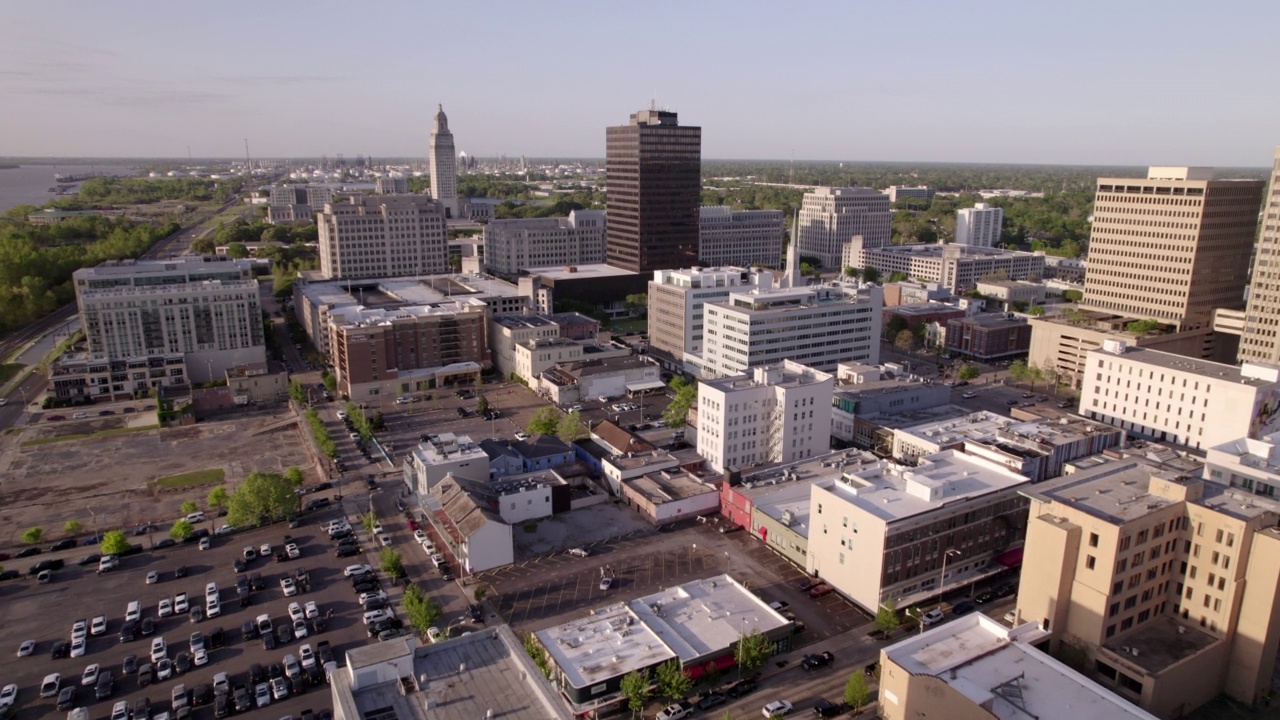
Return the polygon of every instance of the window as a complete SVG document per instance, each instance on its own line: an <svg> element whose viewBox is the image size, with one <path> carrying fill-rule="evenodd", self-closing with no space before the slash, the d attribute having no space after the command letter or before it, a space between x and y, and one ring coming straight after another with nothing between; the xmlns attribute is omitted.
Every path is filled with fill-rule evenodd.
<svg viewBox="0 0 1280 720"><path fill-rule="evenodd" d="M1086 557L1086 569L1091 570L1095 569L1096 559L1094 556L1090 555Z"/></svg>
<svg viewBox="0 0 1280 720"><path fill-rule="evenodd" d="M1099 535L1096 533L1090 533L1089 540L1089 547L1098 547L1099 539Z"/></svg>

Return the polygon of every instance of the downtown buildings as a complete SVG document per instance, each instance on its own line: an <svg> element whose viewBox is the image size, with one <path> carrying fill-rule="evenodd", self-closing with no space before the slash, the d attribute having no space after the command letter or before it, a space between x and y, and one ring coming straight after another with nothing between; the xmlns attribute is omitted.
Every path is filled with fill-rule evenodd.
<svg viewBox="0 0 1280 720"><path fill-rule="evenodd" d="M604 211L576 210L570 212L567 218L558 217L490 220L484 227L483 234L485 263L490 273L506 277L514 277L531 268L599 264L605 261L606 220Z"/></svg>
<svg viewBox="0 0 1280 720"><path fill-rule="evenodd" d="M1280 148L1276 148L1271 177L1262 216L1260 237L1257 245L1242 336L1239 347L1239 361L1260 361L1280 365L1280 267L1273 267L1280 259L1280 176Z"/></svg>
<svg viewBox="0 0 1280 720"><path fill-rule="evenodd" d="M424 196L412 195L369 195L350 197L347 202L326 204L317 217L321 274L330 279L388 278L443 273L449 271L445 211L440 203Z"/></svg>
<svg viewBox="0 0 1280 720"><path fill-rule="evenodd" d="M705 266L749 266L781 267L783 260L783 250L786 240L786 231L782 210L736 210L722 206L703 206L699 213L698 250L698 263Z"/></svg>
<svg viewBox="0 0 1280 720"><path fill-rule="evenodd" d="M994 247L999 244L1003 221L1003 208L990 206L985 203L978 203L972 208L965 208L957 211L956 216L955 243L960 245L982 247Z"/></svg>
<svg viewBox="0 0 1280 720"><path fill-rule="evenodd" d="M457 157L452 134L449 129L447 119L441 104L434 118L434 127L431 133L429 143L429 170L432 196L442 207L445 218L460 218L457 190Z"/></svg>
<svg viewBox="0 0 1280 720"><path fill-rule="evenodd" d="M890 246L892 235L892 212L889 196L868 188L820 187L804 195L799 217L798 247L802 255L818 258L824 268L839 269L844 258L845 247L855 236L861 238L863 247L870 249ZM860 269L865 265L855 265Z"/></svg>
<svg viewBox="0 0 1280 720"><path fill-rule="evenodd" d="M683 369L685 354L698 355L702 354L706 304L726 301L732 291L757 287L772 288L775 273L738 267L694 267L685 269L655 271L653 278L648 284L648 325L651 347L668 355L674 360L675 369Z"/></svg>

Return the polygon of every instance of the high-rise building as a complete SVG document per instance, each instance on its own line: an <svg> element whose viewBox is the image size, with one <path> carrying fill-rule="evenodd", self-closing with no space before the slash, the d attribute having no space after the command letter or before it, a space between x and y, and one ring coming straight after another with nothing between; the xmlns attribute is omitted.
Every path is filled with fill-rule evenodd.
<svg viewBox="0 0 1280 720"><path fill-rule="evenodd" d="M698 263L710 266L750 266L781 267L786 234L783 213L778 210L736 210L722 206L705 206L700 209Z"/></svg>
<svg viewBox="0 0 1280 720"><path fill-rule="evenodd" d="M504 219L491 220L484 227L483 235L485 264L491 273L503 276L516 276L529 268L562 265L567 266L597 264L605 262L606 212L597 210L575 210L567 217Z"/></svg>
<svg viewBox="0 0 1280 720"><path fill-rule="evenodd" d="M321 274L332 279L382 278L448 272L447 243L444 211L439 202L419 195L352 196L347 203L327 203L317 217Z"/></svg>
<svg viewBox="0 0 1280 720"><path fill-rule="evenodd" d="M1214 308L1242 308L1264 183L1253 180L1214 180L1212 168L1180 167L1150 167L1146 178L1099 178L1087 258L1084 293L1081 308L1115 313L1137 319L1155 319L1180 331L1210 327Z"/></svg>
<svg viewBox="0 0 1280 720"><path fill-rule="evenodd" d="M800 212L798 242L801 255L819 258L824 268L839 269L846 244L856 236L862 236L864 249L880 248L890 244L892 235L892 213L889 196L868 188L820 187L804 195Z"/></svg>
<svg viewBox="0 0 1280 720"><path fill-rule="evenodd" d="M457 158L452 134L448 128L446 116L441 105L434 119L435 125L430 137L429 154L429 169L432 197L443 205L446 218L459 217L457 190Z"/></svg>
<svg viewBox="0 0 1280 720"><path fill-rule="evenodd" d="M1003 208L990 206L986 203L976 203L974 207L957 210L956 218L955 243L962 245L985 247L994 247L999 243L1003 220Z"/></svg>
<svg viewBox="0 0 1280 720"><path fill-rule="evenodd" d="M648 326L651 347L669 354L678 363L682 362L686 353L700 354L702 350L705 303L726 300L731 292L752 287L772 288L775 275L769 271L753 271L740 267L713 267L656 271L648 286Z"/></svg>
<svg viewBox="0 0 1280 720"><path fill-rule="evenodd" d="M696 265L699 237L701 127L678 125L676 112L645 110L631 115L629 125L608 127L606 134L606 174L608 223L607 238L607 262L613 266L641 273Z"/></svg>
<svg viewBox="0 0 1280 720"><path fill-rule="evenodd" d="M1276 148L1272 174L1263 212L1262 227L1255 258L1244 325L1239 348L1239 361L1252 360L1280 364L1280 265L1276 265L1276 258L1280 256L1280 148Z"/></svg>
<svg viewBox="0 0 1280 720"><path fill-rule="evenodd" d="M700 383L698 398L698 427L697 450L715 470L781 462L795 462L826 454L830 446L832 403L834 376L788 360L779 363L753 368L746 374Z"/></svg>

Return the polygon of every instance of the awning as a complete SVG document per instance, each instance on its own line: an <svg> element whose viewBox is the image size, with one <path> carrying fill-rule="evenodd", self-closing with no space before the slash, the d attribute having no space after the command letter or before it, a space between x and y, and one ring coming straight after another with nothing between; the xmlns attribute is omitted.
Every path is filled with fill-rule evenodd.
<svg viewBox="0 0 1280 720"><path fill-rule="evenodd" d="M665 388L665 383L659 380L654 380L627 384L625 389L629 392L635 392Z"/></svg>
<svg viewBox="0 0 1280 720"><path fill-rule="evenodd" d="M997 556L994 560L999 564L1008 568L1018 567L1022 564L1024 548L1020 547L1005 552Z"/></svg>

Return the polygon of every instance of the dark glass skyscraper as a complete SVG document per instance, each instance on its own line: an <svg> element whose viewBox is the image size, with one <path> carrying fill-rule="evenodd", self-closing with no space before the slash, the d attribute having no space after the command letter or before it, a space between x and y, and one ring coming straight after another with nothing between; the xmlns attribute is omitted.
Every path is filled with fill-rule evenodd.
<svg viewBox="0 0 1280 720"><path fill-rule="evenodd" d="M691 267L697 263L700 195L701 127L678 126L677 113L646 109L631 115L629 125L607 127L607 229L606 256L609 265L637 272Z"/></svg>

